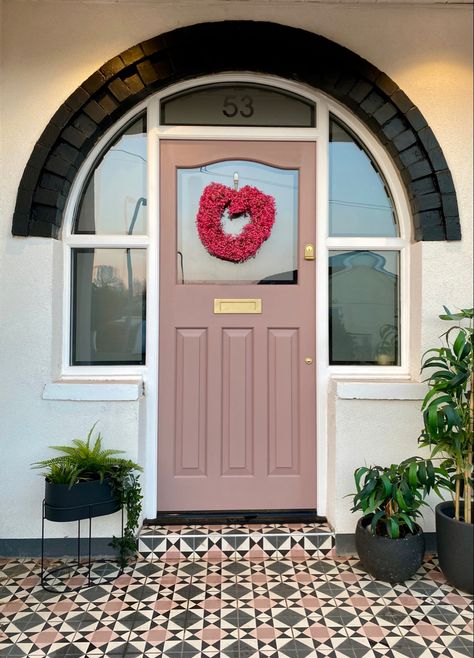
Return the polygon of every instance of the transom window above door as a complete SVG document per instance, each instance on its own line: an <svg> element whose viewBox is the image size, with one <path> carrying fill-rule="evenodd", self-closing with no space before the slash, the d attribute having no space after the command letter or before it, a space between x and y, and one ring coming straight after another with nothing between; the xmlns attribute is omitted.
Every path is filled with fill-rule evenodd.
<svg viewBox="0 0 474 658"><path fill-rule="evenodd" d="M163 99L161 103L160 120L161 125L173 125L232 126L312 128L316 126L316 104L310 100L288 91L262 85L237 83L233 84L224 83L198 87L175 94Z"/></svg>
<svg viewBox="0 0 474 658"><path fill-rule="evenodd" d="M129 115L98 144L82 168L66 210L68 220L64 234L67 298L65 325L69 336L64 342L64 371L92 368L92 373L141 372L156 352L156 343L147 344L146 325L157 315L158 285L158 184L160 173L160 142L165 139L307 141L316 143L316 216L317 238L313 248L317 286L317 332L325 353L321 359L335 371L384 369L388 373L408 368L408 314L409 220L404 194L388 155L350 113L323 95L299 93L296 85L273 86L270 80L258 85L253 75L239 81L218 76L222 81L192 86L189 82L177 89L150 98ZM297 216L300 204L300 171L253 160L212 160L212 156L204 165L177 167L176 278L177 285L299 285L298 256L307 245L299 243ZM270 235L255 255L244 262L231 262L211 256L199 233L197 218L204 190L213 182L233 190L251 186L274 199L276 218ZM223 236L239 236L252 219L244 212L231 216L226 205L219 224Z"/></svg>

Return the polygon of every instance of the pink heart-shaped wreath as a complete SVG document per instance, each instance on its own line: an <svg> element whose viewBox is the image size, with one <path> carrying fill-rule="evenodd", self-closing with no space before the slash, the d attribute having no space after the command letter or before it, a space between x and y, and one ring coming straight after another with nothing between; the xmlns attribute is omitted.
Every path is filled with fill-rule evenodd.
<svg viewBox="0 0 474 658"><path fill-rule="evenodd" d="M265 194L255 187L245 186L238 191L218 183L211 183L206 187L201 195L199 209L196 219L197 228L202 244L210 254L223 260L237 263L244 262L255 255L263 243L270 235L275 219L275 203L273 197ZM230 219L247 212L251 219L239 235L232 235L224 233L222 226L222 217L227 207Z"/></svg>

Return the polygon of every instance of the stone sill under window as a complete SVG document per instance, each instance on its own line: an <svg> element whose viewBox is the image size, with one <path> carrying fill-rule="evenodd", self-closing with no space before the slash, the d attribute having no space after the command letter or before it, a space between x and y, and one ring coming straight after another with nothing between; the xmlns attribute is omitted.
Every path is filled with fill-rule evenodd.
<svg viewBox="0 0 474 658"><path fill-rule="evenodd" d="M336 397L339 399L349 400L353 399L368 400L410 400L421 401L424 397L428 389L426 384L417 382L392 382L374 381L370 382L364 381L338 381L334 379Z"/></svg>
<svg viewBox="0 0 474 658"><path fill-rule="evenodd" d="M100 381L83 379L81 380L66 379L46 384L43 390L42 398L46 400L85 401L135 401L144 396L144 383L141 377L124 380L105 379Z"/></svg>

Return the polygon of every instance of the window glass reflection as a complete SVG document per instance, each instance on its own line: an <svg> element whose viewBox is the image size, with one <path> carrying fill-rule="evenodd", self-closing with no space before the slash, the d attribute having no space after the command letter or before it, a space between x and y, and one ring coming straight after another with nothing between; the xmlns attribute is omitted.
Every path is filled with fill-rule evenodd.
<svg viewBox="0 0 474 658"><path fill-rule="evenodd" d="M100 159L87 183L80 202L79 210L75 225L74 232L81 234L104 234L137 235L146 233L146 191L147 157L146 122L144 115L125 130Z"/></svg>
<svg viewBox="0 0 474 658"><path fill-rule="evenodd" d="M177 173L178 197L178 232L177 283L220 283L291 284L297 282L298 191L298 171L281 169L250 161L232 160L205 165L199 168L179 169ZM225 261L209 253L201 242L196 225L196 218L202 193L206 186L214 182L233 188L235 172L239 178L239 189L247 185L255 187L274 198L276 210L275 221L270 236L261 246L254 257L240 263ZM221 223L224 233L238 235L250 220L247 214L230 217L225 211Z"/></svg>
<svg viewBox="0 0 474 658"><path fill-rule="evenodd" d="M145 364L145 313L146 291L146 250L134 249L74 249L73 253L72 344L72 365L137 364Z"/></svg>
<svg viewBox="0 0 474 658"><path fill-rule="evenodd" d="M399 253L394 251L331 251L329 259L329 288L330 304L329 309L330 363L334 365L399 365Z"/></svg>
<svg viewBox="0 0 474 658"><path fill-rule="evenodd" d="M392 237L398 235L397 221L393 202L379 170L377 166L354 136L338 122L331 118L330 123L329 161L330 175L329 220L329 235L334 236L383 236Z"/></svg>

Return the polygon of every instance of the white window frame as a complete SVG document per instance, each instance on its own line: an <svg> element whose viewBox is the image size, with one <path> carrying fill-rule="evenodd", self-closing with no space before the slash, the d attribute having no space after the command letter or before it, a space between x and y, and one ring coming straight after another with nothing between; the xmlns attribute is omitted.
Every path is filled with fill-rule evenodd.
<svg viewBox="0 0 474 658"><path fill-rule="evenodd" d="M334 250L373 249L378 251L395 250L400 252L400 365L385 366L329 365L329 322L318 322L315 348L317 387L317 511L324 516L327 506L328 417L327 404L328 387L331 379L404 381L409 379L410 331L410 249L412 237L411 217L407 197L399 174L383 146L357 117L330 97L307 86L272 76L235 73L201 77L175 84L153 95L132 109L109 130L92 150L81 167L71 189L65 211L62 233L64 273L63 286L63 320L61 381L120 382L141 378L145 387L145 421L140 429L139 450L144 468L144 515L154 518L157 508L157 458L159 338L159 270L158 265L159 243L159 146L161 140L174 139L208 140L212 139L241 140L315 141L317 150L316 184L317 196L316 276L317 282L316 318L328 318L328 252ZM71 328L71 256L73 248L127 248L144 248L147 252L147 295L146 365L70 366ZM133 236L76 235L72 232L74 218L87 177L99 155L128 122L146 110L147 115L147 151L148 163L147 186L147 235ZM200 86L223 82L236 82L268 85L295 93L316 103L316 128L178 126L159 126L159 111L161 98ZM329 114L341 120L363 144L380 170L391 193L399 224L400 237L329 237Z"/></svg>

